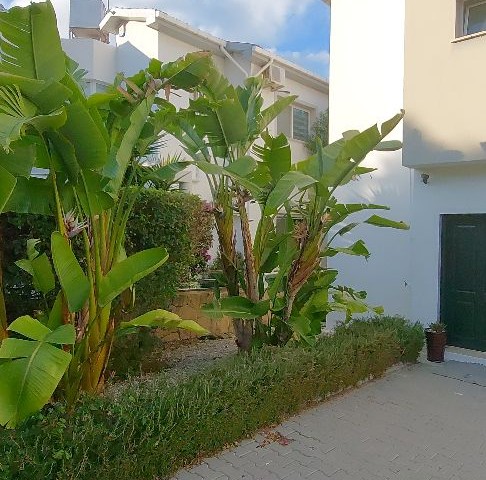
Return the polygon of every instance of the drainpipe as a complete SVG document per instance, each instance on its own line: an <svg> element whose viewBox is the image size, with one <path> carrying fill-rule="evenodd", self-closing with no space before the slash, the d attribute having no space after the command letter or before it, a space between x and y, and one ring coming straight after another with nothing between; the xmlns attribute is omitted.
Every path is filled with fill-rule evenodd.
<svg viewBox="0 0 486 480"><path fill-rule="evenodd" d="M223 45L220 45L220 49L223 54L246 76L244 77L246 78L250 77L249 76L248 72L233 58L225 48Z"/></svg>

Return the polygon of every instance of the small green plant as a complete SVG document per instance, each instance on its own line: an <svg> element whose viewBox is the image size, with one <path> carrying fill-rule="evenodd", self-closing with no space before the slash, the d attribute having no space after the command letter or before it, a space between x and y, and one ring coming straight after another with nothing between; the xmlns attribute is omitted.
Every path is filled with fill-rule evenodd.
<svg viewBox="0 0 486 480"><path fill-rule="evenodd" d="M319 115L311 127L311 132L309 137L306 143L306 147L310 154L316 154L318 147L318 141L324 146L329 145L329 110L327 109L319 114Z"/></svg>
<svg viewBox="0 0 486 480"><path fill-rule="evenodd" d="M445 324L439 321L438 321L428 325L427 330L436 333L443 333L446 331L446 327Z"/></svg>

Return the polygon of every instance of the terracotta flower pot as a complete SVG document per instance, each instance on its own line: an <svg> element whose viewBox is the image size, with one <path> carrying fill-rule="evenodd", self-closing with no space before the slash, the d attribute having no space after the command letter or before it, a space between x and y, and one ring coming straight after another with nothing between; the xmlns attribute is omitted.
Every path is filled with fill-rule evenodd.
<svg viewBox="0 0 486 480"><path fill-rule="evenodd" d="M427 359L432 362L444 362L444 356L445 348L447 340L446 332L442 332L426 331L427 355Z"/></svg>

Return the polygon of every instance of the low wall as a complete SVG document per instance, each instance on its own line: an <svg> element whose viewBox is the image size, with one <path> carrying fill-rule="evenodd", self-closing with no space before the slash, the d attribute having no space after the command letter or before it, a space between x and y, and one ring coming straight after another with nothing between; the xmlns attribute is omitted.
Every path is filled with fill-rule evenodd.
<svg viewBox="0 0 486 480"><path fill-rule="evenodd" d="M200 289L194 290L180 290L177 296L172 303L170 310L186 320L194 320L209 331L213 336L222 336L234 333L233 328L231 317L225 317L218 319L211 318L204 313L201 309L204 304L212 302L214 293L211 289ZM169 332L165 331L161 332L161 336L168 341L183 339L196 338L194 334L182 330L175 332Z"/></svg>

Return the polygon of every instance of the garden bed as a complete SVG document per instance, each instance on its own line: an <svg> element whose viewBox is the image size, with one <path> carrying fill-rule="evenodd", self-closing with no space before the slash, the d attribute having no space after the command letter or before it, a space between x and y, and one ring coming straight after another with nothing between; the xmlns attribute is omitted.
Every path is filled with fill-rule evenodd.
<svg viewBox="0 0 486 480"><path fill-rule="evenodd" d="M358 322L347 328L339 328L333 336L322 338L314 348L291 346L280 348L264 348L248 356L237 356L219 361L215 366L182 381L163 374L147 382L128 382L118 388L117 395L85 399L71 416L67 416L62 406L52 407L25 423L16 431L0 430L0 479L57 479L150 480L167 478L181 467L204 455L209 455L240 439L251 435L262 427L280 422L285 418L346 388L354 386L367 379L381 376L388 368L397 363L416 360L423 345L423 329L417 325L413 326L400 319L386 318L371 322Z"/></svg>

